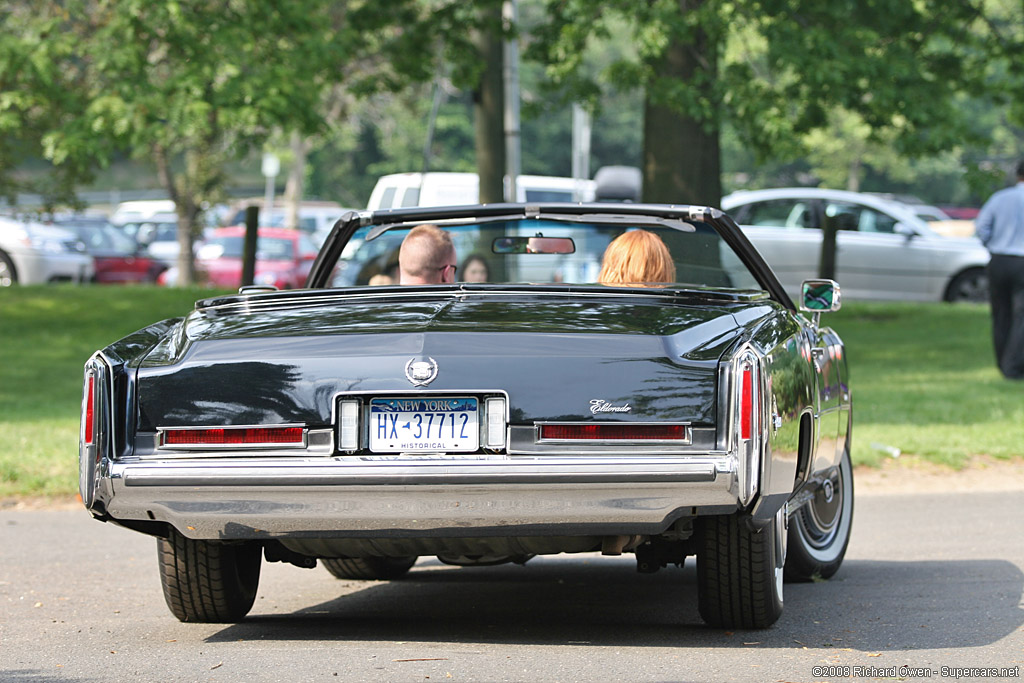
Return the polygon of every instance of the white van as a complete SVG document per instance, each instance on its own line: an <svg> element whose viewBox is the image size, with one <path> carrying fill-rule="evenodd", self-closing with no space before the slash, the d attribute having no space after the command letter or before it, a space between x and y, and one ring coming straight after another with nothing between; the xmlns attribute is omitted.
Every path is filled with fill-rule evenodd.
<svg viewBox="0 0 1024 683"><path fill-rule="evenodd" d="M477 173L439 172L401 173L382 176L377 182L371 194L367 209L372 210L419 206L447 206L477 204L479 200L479 181ZM585 202L595 200L595 181L562 177L522 175L518 178L515 202Z"/></svg>
<svg viewBox="0 0 1024 683"><path fill-rule="evenodd" d="M161 200L135 200L121 202L110 217L110 222L116 226L122 226L128 224L137 224L151 222L168 222L177 220L175 202L169 199Z"/></svg>

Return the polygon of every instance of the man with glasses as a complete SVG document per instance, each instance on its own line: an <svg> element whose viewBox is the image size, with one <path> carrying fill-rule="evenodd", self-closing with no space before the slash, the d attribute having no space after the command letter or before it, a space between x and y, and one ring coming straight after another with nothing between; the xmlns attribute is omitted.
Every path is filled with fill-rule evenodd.
<svg viewBox="0 0 1024 683"><path fill-rule="evenodd" d="M454 283L457 269L456 252L450 235L433 224L425 224L414 227L405 238L402 243L399 256L400 276L400 284L405 285L440 284Z"/></svg>

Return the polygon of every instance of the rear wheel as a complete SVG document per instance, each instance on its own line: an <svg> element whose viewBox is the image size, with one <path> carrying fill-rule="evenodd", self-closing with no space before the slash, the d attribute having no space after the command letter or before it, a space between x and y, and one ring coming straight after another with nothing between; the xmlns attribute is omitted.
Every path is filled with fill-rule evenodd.
<svg viewBox="0 0 1024 683"><path fill-rule="evenodd" d="M757 531L750 529L739 515L709 517L702 520L697 558L699 611L705 622L714 627L752 629L767 628L777 621L783 610L783 568L786 552L786 516L784 506L767 527Z"/></svg>
<svg viewBox="0 0 1024 683"><path fill-rule="evenodd" d="M945 299L948 302L969 302L984 303L989 301L987 272L982 268L971 268L955 276L947 288Z"/></svg>
<svg viewBox="0 0 1024 683"><path fill-rule="evenodd" d="M172 613L183 622L227 623L240 620L250 611L255 599L260 575L262 547L258 544L234 544L189 539L172 529L168 539L158 539L158 549L160 576L165 600Z"/></svg>
<svg viewBox="0 0 1024 683"><path fill-rule="evenodd" d="M415 563L418 558L414 556L395 558L387 557L341 558L321 558L321 562L334 577L341 579L370 580L388 580L400 578L406 574Z"/></svg>
<svg viewBox="0 0 1024 683"><path fill-rule="evenodd" d="M790 581L808 581L817 578L827 579L834 575L842 563L850 539L853 513L854 485L851 461L848 448L840 461L840 466L831 472L814 493L814 497L796 511L789 522L789 550L785 568L785 578Z"/></svg>
<svg viewBox="0 0 1024 683"><path fill-rule="evenodd" d="M10 257L4 252L0 250L0 287L9 286L17 284L18 280L16 269Z"/></svg>

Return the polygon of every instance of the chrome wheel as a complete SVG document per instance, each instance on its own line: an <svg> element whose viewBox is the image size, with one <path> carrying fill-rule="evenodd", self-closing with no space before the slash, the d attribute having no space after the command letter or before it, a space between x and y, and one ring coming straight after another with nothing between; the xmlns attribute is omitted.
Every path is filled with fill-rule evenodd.
<svg viewBox="0 0 1024 683"><path fill-rule="evenodd" d="M789 520L788 545L788 555L785 568L785 577L791 581L806 581L818 578L829 578L838 570L843 560L850 538L852 526L854 489L852 468L848 450L836 468L817 487L812 498L795 511Z"/></svg>
<svg viewBox="0 0 1024 683"><path fill-rule="evenodd" d="M976 268L961 273L955 277L948 287L946 298L947 302L965 302L984 303L989 301L989 289L987 273L982 268Z"/></svg>
<svg viewBox="0 0 1024 683"><path fill-rule="evenodd" d="M838 530L838 525L844 496L841 478L841 470L837 468L829 478L825 480L815 493L813 499L798 511L799 522L809 544L816 548L825 548L833 541Z"/></svg>
<svg viewBox="0 0 1024 683"><path fill-rule="evenodd" d="M8 287L17 283L17 276L12 262L7 254L0 252L0 287Z"/></svg>

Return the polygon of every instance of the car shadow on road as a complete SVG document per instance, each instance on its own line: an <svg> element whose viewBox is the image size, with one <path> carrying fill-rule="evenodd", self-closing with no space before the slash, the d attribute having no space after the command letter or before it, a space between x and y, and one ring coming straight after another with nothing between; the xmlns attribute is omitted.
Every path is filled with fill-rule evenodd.
<svg viewBox="0 0 1024 683"><path fill-rule="evenodd" d="M672 567L651 575L639 575L625 557L609 564L594 555L585 560L538 558L523 566L452 568L424 559L403 580L367 583L353 591L353 582L339 581L339 597L287 614L255 614L208 637L211 642L259 639L263 642L312 640L530 644L653 647L759 647L848 649L867 652L987 646L1024 626L1024 610L1019 606L1024 588L1024 574L1011 562L1000 560L925 561L906 562L848 561L830 581L785 585L786 612L774 627L759 631L723 631L705 626L698 615L696 573L691 559L682 570Z"/></svg>

